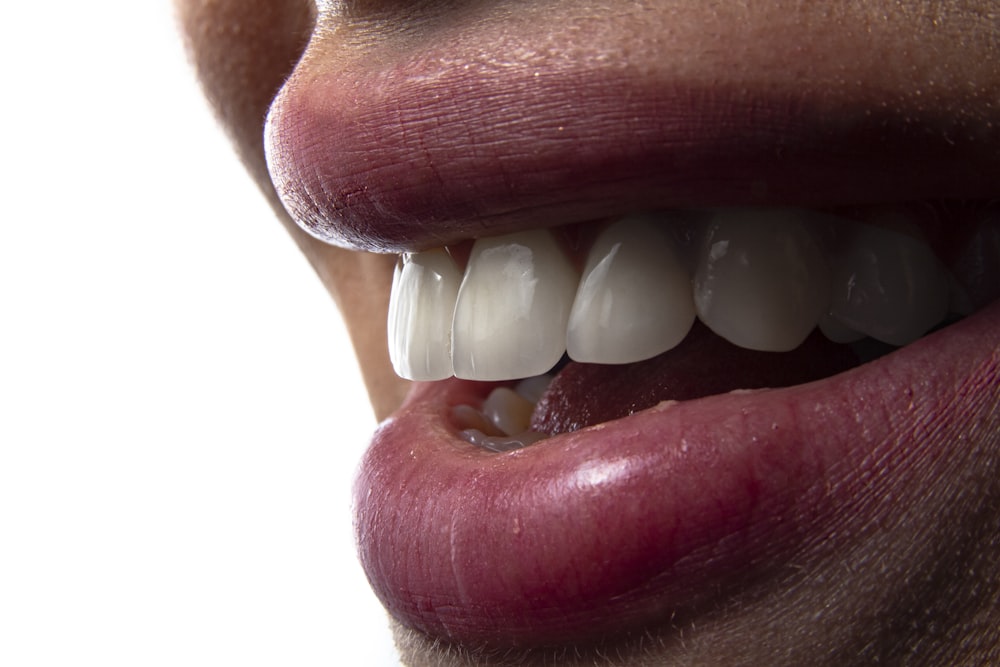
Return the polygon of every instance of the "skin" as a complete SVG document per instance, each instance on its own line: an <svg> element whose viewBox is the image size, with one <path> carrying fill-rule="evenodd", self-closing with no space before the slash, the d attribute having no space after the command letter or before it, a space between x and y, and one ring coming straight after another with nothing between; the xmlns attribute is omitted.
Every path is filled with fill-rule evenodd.
<svg viewBox="0 0 1000 667"><path fill-rule="evenodd" d="M277 195L265 163L264 120L270 109L279 124L283 106L275 97L305 52L284 93L287 99L323 76L363 82L371 68L402 53L418 58L468 24L509 44L531 44L536 58L557 58L545 46L572 43L571 61L612 54L658 78L731 85L747 79L772 92L814 87L833 108L847 100L909 108L917 95L941 118L1000 121L996 100L1000 99L1000 8L988 1L759 2L716 3L675 1L635 3L558 1L538 3L498 0L477 2L364 0L332 4L278 0L177 0L178 14L199 78L243 161L334 298L349 328L377 418L386 418L402 403L410 385L393 374L386 355L385 318L394 256L339 248L314 239L292 221ZM695 620L677 624L668 619L641 641L581 653L570 647L547 655L490 656L443 645L397 625L397 643L407 665L504 664L572 664L697 665L742 664L990 664L1000 661L1000 532L1000 441L995 391L986 386L967 408L972 429L966 442L941 442L950 458L920 468L919 483L899 488L900 501L888 507L850 550L832 555L805 554L799 571L782 575ZM476 29L457 48L474 52ZM487 54L490 65L501 64L501 54ZM983 139L996 151L995 134ZM281 165L273 174L282 183Z"/></svg>

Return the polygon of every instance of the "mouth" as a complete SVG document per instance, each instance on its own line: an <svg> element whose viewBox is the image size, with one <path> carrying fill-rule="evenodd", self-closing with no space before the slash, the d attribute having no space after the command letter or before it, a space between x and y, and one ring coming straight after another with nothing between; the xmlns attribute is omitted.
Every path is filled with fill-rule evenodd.
<svg viewBox="0 0 1000 667"><path fill-rule="evenodd" d="M826 377L882 356L991 303L1000 293L1000 214L990 207L877 207L850 211L855 220L832 214L789 210L734 210L631 216L617 221L554 231L536 230L480 239L470 246L404 254L396 266L389 308L389 356L399 377L429 382L455 376L468 380L516 382L493 391L482 407L462 406L454 411L467 440L501 452L545 437L626 416L664 401L688 400L731 390L788 386ZM943 216L959 232L933 250L927 234L940 237ZM560 381L551 384L556 367Z"/></svg>
<svg viewBox="0 0 1000 667"><path fill-rule="evenodd" d="M995 270L1000 264L1000 224L990 207L935 207L962 219L958 244L932 241L923 206L854 210L854 220L826 212L722 210L637 216L571 231L532 231L481 239L469 246L407 254L397 264L389 323L392 358L400 374L420 380L406 403L375 435L356 487L358 543L373 587L394 616L432 636L471 646L530 647L583 644L695 615L748 582L776 576L810 544L822 543L844 513L863 521L880 495L891 496L912 481L928 445L919 434L937 424L962 425L967 408L953 398L987 386L994 395L1000 372L1000 327ZM877 485L870 478L892 469Z"/></svg>
<svg viewBox="0 0 1000 667"><path fill-rule="evenodd" d="M705 81L649 82L633 72L574 64L496 68L472 55L456 68L445 35L418 58L348 59L329 75L292 81L274 104L267 128L271 176L290 214L315 237L359 250L400 253L389 310L390 358L399 375L415 381L404 404L378 428L362 463L354 491L359 554L375 592L394 618L440 642L499 649L594 645L669 625L682 626L818 563L833 563L924 492L929 479L978 454L960 443L990 444L1000 402L1000 228L996 207L1000 126L987 108L954 120L955 97L906 102L875 85L840 97L819 78L812 88L747 90Z"/></svg>

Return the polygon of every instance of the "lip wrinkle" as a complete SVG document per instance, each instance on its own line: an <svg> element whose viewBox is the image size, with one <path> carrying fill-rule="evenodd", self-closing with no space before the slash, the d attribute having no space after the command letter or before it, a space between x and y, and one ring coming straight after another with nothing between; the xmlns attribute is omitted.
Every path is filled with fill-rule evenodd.
<svg viewBox="0 0 1000 667"><path fill-rule="evenodd" d="M996 196L1000 173L1000 124L983 123L954 136L947 128L953 122L932 114L874 109L862 102L826 106L801 94L753 94L729 88L706 89L677 83L665 90L597 71L580 80L578 92L548 80L536 84L531 95L518 95L525 84L522 73L498 80L443 79L416 91L390 84L357 83L348 73L286 88L273 107L268 124L269 166L281 198L293 217L313 235L339 245L381 252L408 251L532 227L561 225L647 210L679 207L761 205L840 206L935 198L976 199ZM569 123L563 106L587 95L587 118Z"/></svg>

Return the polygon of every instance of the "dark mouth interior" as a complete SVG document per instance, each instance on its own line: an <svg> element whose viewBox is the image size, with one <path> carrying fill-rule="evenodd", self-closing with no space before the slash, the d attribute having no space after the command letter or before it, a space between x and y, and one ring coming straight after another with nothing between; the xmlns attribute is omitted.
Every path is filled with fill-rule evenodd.
<svg viewBox="0 0 1000 667"><path fill-rule="evenodd" d="M755 351L734 346L697 321L692 330L680 345L652 359L624 365L585 364L569 361L560 364L550 386L539 401L531 421L532 430L552 435L569 432L630 415L668 400L683 401L743 389L775 388L791 386L825 378L855 367L895 348L868 340L865 347L836 344L815 331L801 346L790 352L780 353Z"/></svg>
<svg viewBox="0 0 1000 667"><path fill-rule="evenodd" d="M574 362L566 356L548 373L553 379L536 404L530 422L530 431L549 437L626 417L666 401L686 401L738 390L789 387L827 378L887 355L899 348L868 338L849 345L834 343L816 330L794 351L778 353L754 351L731 344L697 320L682 344L652 359L628 364L609 365ZM996 270L997 234L983 236L985 242L969 243L978 222L995 217L997 201L983 202L954 202L913 205L911 215L938 256L956 275L976 306L981 307L996 300L1000 293L995 282ZM867 222L864 215L852 210L839 210L843 217ZM962 318L954 313L934 329L942 329Z"/></svg>

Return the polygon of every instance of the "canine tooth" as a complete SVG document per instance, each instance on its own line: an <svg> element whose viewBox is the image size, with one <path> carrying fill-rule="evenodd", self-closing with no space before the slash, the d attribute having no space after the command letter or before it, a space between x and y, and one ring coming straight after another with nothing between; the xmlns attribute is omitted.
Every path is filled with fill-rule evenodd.
<svg viewBox="0 0 1000 667"><path fill-rule="evenodd" d="M414 380L440 380L451 376L453 372L451 357L451 324L461 278L459 271L450 256L441 249L404 255L397 264L389 303L388 332L390 358L397 374L404 378Z"/></svg>
<svg viewBox="0 0 1000 667"><path fill-rule="evenodd" d="M695 317L690 277L673 242L650 216L633 216L614 224L599 236L591 250L574 300L567 331L567 352L572 359L583 362L613 364L628 363L650 358L676 346L689 331Z"/></svg>
<svg viewBox="0 0 1000 667"><path fill-rule="evenodd" d="M729 210L719 212L708 226L699 264L694 280L694 300L699 318L716 333L738 346L763 351L790 351L803 342L827 308L829 297L829 268L815 240L804 224L809 220L806 214L792 211L764 211Z"/></svg>
<svg viewBox="0 0 1000 667"><path fill-rule="evenodd" d="M944 270L926 243L906 234L879 227L860 225L853 229L844 249L833 258L833 282L830 313L843 324L882 342L898 346L908 344L923 335L942 320L948 311L949 287Z"/></svg>
<svg viewBox="0 0 1000 667"><path fill-rule="evenodd" d="M565 349L565 332L578 276L548 231L534 230L497 237L480 239L474 244L465 277L460 288L453 323L453 359L455 375L461 378L477 380L503 380L538 375L548 370L558 362Z"/></svg>

